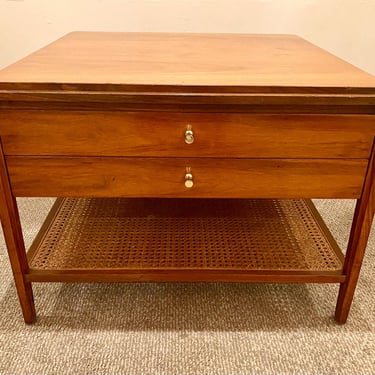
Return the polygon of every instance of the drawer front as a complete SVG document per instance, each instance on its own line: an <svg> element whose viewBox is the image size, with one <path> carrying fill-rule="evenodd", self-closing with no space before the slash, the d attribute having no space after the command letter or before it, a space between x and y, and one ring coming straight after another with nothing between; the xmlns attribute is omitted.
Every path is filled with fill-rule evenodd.
<svg viewBox="0 0 375 375"><path fill-rule="evenodd" d="M35 157L7 156L7 162L11 185L15 196L48 196L97 197L150 197L253 198L359 198L366 170L367 161L363 159L345 160L259 159L159 158L139 158L59 157ZM193 187L189 188L184 185L188 171L192 176Z"/></svg>
<svg viewBox="0 0 375 375"><path fill-rule="evenodd" d="M5 155L49 155L72 156L131 156L172 157L225 157L248 158L368 158L372 144L375 131L375 116L357 115L278 115L215 113L178 113L156 112L152 113L132 112L100 112L2 111L0 115L0 133ZM194 139L184 133L190 129ZM187 144L185 140L192 142Z"/></svg>

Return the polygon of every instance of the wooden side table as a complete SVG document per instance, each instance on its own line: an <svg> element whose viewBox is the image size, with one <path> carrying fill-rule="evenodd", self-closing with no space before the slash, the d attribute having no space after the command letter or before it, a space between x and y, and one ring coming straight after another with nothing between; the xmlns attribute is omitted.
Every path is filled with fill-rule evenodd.
<svg viewBox="0 0 375 375"><path fill-rule="evenodd" d="M0 215L25 323L32 323L36 317L32 289L32 282L121 281L328 282L341 284L335 316L339 324L346 321L359 274L374 211L374 188L375 78L298 37L289 35L255 35L74 32L64 37L0 72L0 164L1 182ZM357 203L346 257L340 250L311 202L311 198L355 198ZM26 254L15 197L59 197L30 249Z"/></svg>

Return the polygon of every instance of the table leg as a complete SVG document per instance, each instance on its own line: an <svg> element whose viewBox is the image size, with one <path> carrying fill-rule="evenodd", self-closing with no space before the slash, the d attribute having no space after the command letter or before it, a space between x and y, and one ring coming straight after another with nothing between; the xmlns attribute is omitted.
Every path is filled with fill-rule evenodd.
<svg viewBox="0 0 375 375"><path fill-rule="evenodd" d="M374 149L373 150L366 176L363 190L360 198L357 202L346 255L343 271L346 276L346 280L340 287L336 308L335 317L338 322L344 324L347 319L358 279L373 219L375 201L374 182L375 172Z"/></svg>
<svg viewBox="0 0 375 375"><path fill-rule="evenodd" d="M2 227L11 265L24 319L25 323L34 323L36 315L32 289L31 283L25 280L25 275L28 271L28 264L17 205L16 200L12 193L7 171L5 160L1 143L0 144L0 215Z"/></svg>

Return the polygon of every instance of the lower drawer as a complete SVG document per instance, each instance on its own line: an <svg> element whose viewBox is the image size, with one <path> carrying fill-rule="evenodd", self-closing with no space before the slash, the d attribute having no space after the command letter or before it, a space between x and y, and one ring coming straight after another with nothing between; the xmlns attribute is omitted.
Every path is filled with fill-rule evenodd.
<svg viewBox="0 0 375 375"><path fill-rule="evenodd" d="M8 156L7 162L11 185L15 196L120 197L155 197L248 198L359 198L363 184L367 163L367 159L252 159L158 158L86 157L38 157ZM192 176L193 187L184 186L188 171Z"/></svg>

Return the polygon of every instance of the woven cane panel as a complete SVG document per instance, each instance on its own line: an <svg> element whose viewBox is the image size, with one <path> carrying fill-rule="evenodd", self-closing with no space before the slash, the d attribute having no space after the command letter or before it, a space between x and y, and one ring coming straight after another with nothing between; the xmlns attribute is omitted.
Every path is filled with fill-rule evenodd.
<svg viewBox="0 0 375 375"><path fill-rule="evenodd" d="M168 268L270 270L334 271L341 269L341 263L331 246L322 233L305 201L301 200L240 200L164 199L123 199L119 198L89 199L65 198L61 206L57 216L31 261L31 269L111 269L115 268L148 269Z"/></svg>

